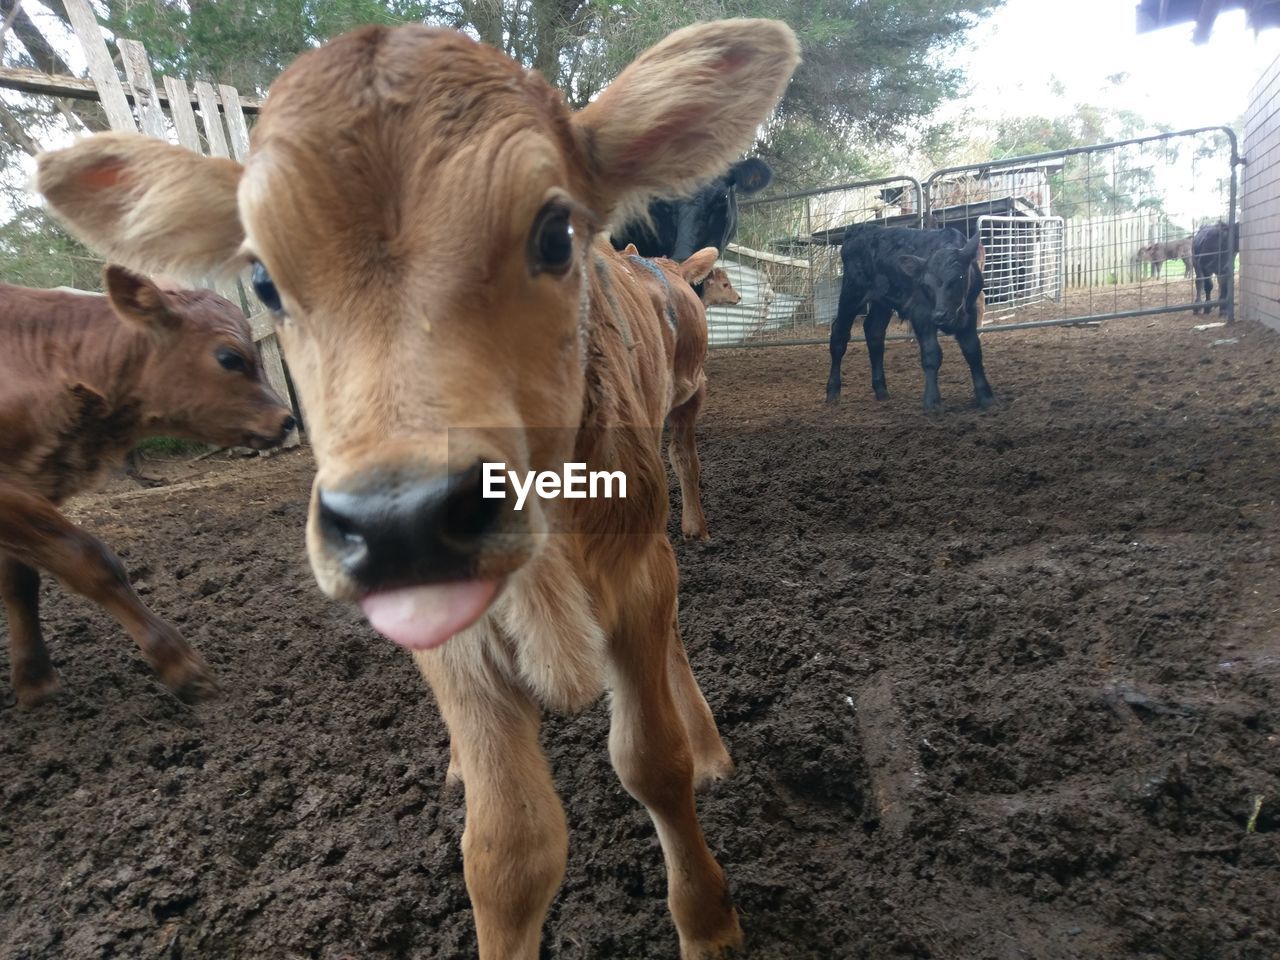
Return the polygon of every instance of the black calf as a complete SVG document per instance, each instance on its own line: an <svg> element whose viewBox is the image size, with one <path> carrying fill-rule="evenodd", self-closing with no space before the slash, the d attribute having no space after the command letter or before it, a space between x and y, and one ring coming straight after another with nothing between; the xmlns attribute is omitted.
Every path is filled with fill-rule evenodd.
<svg viewBox="0 0 1280 960"><path fill-rule="evenodd" d="M1218 279L1219 300L1225 296L1227 282L1233 277L1235 255L1239 247L1239 224L1234 224L1234 236L1225 222L1202 226L1195 234L1192 246L1192 256L1195 273L1195 303L1201 302L1201 292L1203 288L1204 310L1194 309L1193 313L1209 313L1214 276ZM1224 306L1219 304L1219 313L1224 313Z"/></svg>
<svg viewBox="0 0 1280 960"><path fill-rule="evenodd" d="M953 335L970 367L977 405L987 408L995 397L983 369L978 327L984 308L982 267L983 253L977 235L968 241L955 229L925 230L856 225L847 229L842 247L843 279L837 314L830 337L831 370L827 386L827 403L837 402L841 391L841 366L855 318L866 309L863 327L871 365L873 389L878 400L888 399L883 362L886 329L893 311L910 323L921 350L921 363L925 374L924 407L927 412L942 407L937 378L942 356L937 332Z"/></svg>

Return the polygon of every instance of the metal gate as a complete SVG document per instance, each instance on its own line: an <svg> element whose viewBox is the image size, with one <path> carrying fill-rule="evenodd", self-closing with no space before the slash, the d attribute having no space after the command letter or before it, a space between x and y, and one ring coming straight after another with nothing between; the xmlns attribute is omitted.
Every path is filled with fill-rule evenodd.
<svg viewBox="0 0 1280 960"><path fill-rule="evenodd" d="M957 227L969 236L977 230L997 242L996 284L992 284L990 252L987 259L988 322L983 331L1070 324L1196 308L1195 271L1188 272L1180 255L1199 226L1224 222L1232 264L1236 258L1237 140L1231 128L1214 126L943 169L925 179L926 224ZM1056 297L1039 297L1016 289L1047 278L1055 259L1049 243L1056 243L1060 280ZM1233 316L1234 282L1229 274L1212 295L1228 321ZM997 223L1012 235L1001 238Z"/></svg>
<svg viewBox="0 0 1280 960"><path fill-rule="evenodd" d="M1238 151L1235 134L1226 126L1196 129L936 170L923 183L903 174L741 202L737 235L722 260L744 300L740 306L708 310L712 346L760 346L826 342L837 303L842 269L838 250L847 226L868 221L888 226L948 226L983 237L988 308L983 332L1068 324L1196 308L1195 277L1173 253L1204 224L1224 223L1232 258L1235 254ZM1211 302L1232 319L1234 282L1228 275Z"/></svg>

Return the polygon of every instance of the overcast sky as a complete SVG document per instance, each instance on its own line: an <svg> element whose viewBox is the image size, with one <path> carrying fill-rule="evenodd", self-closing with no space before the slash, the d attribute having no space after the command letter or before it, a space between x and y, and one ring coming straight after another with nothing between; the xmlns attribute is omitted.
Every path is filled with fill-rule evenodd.
<svg viewBox="0 0 1280 960"><path fill-rule="evenodd" d="M1047 0L1007 0L1005 6L972 33L972 45L960 52L956 60L968 69L973 86L965 103L981 118L1003 114L1061 115L1082 101L1132 110L1153 121L1173 125L1176 129L1231 124L1245 111L1250 90L1264 69L1280 54L1280 28L1255 34L1245 27L1243 10L1220 14L1209 42L1199 46L1191 42L1192 23L1138 35L1133 0L1071 0L1067 3L1052 3ZM1066 88L1061 99L1050 93L1053 77ZM1109 78L1120 73L1129 76L1115 85Z"/></svg>

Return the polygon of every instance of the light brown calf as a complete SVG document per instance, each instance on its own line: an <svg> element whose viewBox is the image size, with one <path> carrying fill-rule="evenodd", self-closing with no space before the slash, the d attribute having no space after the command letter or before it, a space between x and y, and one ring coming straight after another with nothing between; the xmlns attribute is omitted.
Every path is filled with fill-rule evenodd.
<svg viewBox="0 0 1280 960"><path fill-rule="evenodd" d="M674 348L669 358L673 374L673 397L667 420L669 433L668 456L681 486L682 532L685 537L706 540L709 534L700 498L700 463L696 446L695 425L706 396L705 361L708 349L708 332L705 308L705 286L702 300L692 287L708 277L719 254L715 247L703 248L681 263L665 258L641 258L632 243L623 252L628 258L633 273L649 293L655 311L666 317L675 331Z"/></svg>
<svg viewBox="0 0 1280 960"><path fill-rule="evenodd" d="M710 272L703 283L702 301L706 307L721 305L736 305L741 303L741 297L732 284L727 272L722 268L717 267Z"/></svg>
<svg viewBox="0 0 1280 960"><path fill-rule="evenodd" d="M280 443L294 424L289 410L264 382L246 319L238 308L210 291L164 290L118 266L106 269L107 296L0 285L0 594L8 615L11 679L18 703L34 707L58 688L58 677L41 634L37 605L40 568L51 573L69 588L97 602L123 625L167 685L188 699L209 692L213 683L201 658L171 626L146 609L133 590L121 564L105 545L67 520L56 507L68 497L91 488L142 438L164 434L224 445L247 445L260 449Z"/></svg>
<svg viewBox="0 0 1280 960"><path fill-rule="evenodd" d="M257 291L277 317L277 329L307 413L318 468L307 531L310 560L324 592L360 604L375 628L414 650L447 724L467 797L464 866L483 960L532 960L538 956L541 925L564 871L568 831L538 737L540 709L577 710L611 687L610 755L621 781L652 815L666 860L670 906L685 960L715 956L742 939L723 873L708 849L695 813L693 782L725 773L730 763L687 661L677 626L677 569L665 529L668 506L659 429L686 385L672 370L677 337L647 288L600 234L659 194L676 195L724 169L751 141L798 63L795 37L783 23L747 20L712 23L679 31L635 61L598 99L574 115L544 79L459 33L416 26L361 29L298 59L272 86L244 167L136 136L104 133L41 159L39 187L77 233L126 262L197 274L229 263L254 262ZM567 460L626 474L626 499L531 499L522 512L483 495L482 464L498 462L518 472L559 470Z"/></svg>

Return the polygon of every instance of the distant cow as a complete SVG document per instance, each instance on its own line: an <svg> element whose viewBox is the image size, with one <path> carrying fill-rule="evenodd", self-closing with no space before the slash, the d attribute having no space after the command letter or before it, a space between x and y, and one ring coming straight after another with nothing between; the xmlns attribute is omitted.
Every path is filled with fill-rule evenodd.
<svg viewBox="0 0 1280 960"><path fill-rule="evenodd" d="M937 378L942 356L937 337L939 332L954 335L971 370L977 405L987 407L995 397L984 373L978 328L984 309L982 265L984 254L977 235L968 240L956 229L927 230L861 225L849 226L842 246L843 278L837 313L830 337L831 368L827 388L827 403L837 402L841 391L841 366L855 318L865 309L864 329L872 371L872 384L877 400L888 399L883 362L886 329L893 311L909 322L918 342L925 376L924 407L927 412L941 407Z"/></svg>
<svg viewBox="0 0 1280 960"><path fill-rule="evenodd" d="M1225 294L1225 280L1233 275L1235 254L1239 248L1239 224L1235 223L1233 232L1224 221L1203 226L1196 232L1193 243L1193 259L1196 289L1195 302L1200 303L1202 290L1205 303L1202 311L1197 309L1192 312L1209 314L1214 277L1218 280L1218 295L1220 300ZM1219 312L1224 313L1224 306L1219 304Z"/></svg>
<svg viewBox="0 0 1280 960"><path fill-rule="evenodd" d="M642 257L667 257L682 263L702 248L713 246L722 254L735 234L737 221L737 193L756 193L768 185L772 177L772 171L765 162L757 158L748 158L733 165L727 173L702 186L691 196L675 200L653 200L648 207L649 225L639 221L628 222L612 233L611 241L616 249L621 250L633 243Z"/></svg>
<svg viewBox="0 0 1280 960"><path fill-rule="evenodd" d="M92 487L142 438L165 434L228 446L245 445L260 449L279 444L295 424L289 410L264 381L247 321L240 309L210 291L165 290L117 266L106 270L108 296L0 285L0 593L8 616L11 677L18 703L33 707L56 690L59 682L38 622L39 568L51 573L66 586L98 603L129 632L165 683L185 698L208 693L213 683L201 658L172 627L145 607L131 587L121 563L104 544L66 519L56 507L67 498Z"/></svg>
<svg viewBox="0 0 1280 960"><path fill-rule="evenodd" d="M1184 265L1184 277L1192 275L1192 237L1187 237L1180 240L1157 242L1140 248L1137 255L1138 263L1150 263L1152 277L1159 276L1164 263L1174 260L1181 260Z"/></svg>

